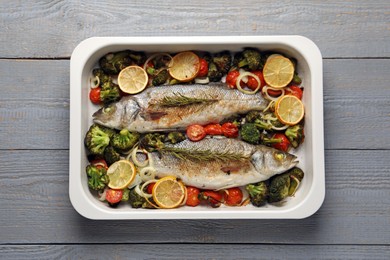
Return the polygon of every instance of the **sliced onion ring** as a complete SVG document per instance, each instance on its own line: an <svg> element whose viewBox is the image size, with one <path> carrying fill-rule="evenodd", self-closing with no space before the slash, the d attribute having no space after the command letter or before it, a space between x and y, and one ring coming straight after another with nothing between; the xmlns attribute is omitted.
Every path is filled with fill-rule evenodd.
<svg viewBox="0 0 390 260"><path fill-rule="evenodd" d="M98 191L99 201L105 201L106 197L106 193L108 189L107 187L101 192L102 191Z"/></svg>
<svg viewBox="0 0 390 260"><path fill-rule="evenodd" d="M264 86L262 90L262 92L265 96L266 99L276 101L277 99L285 94L285 89L281 88L283 89L278 89L268 86ZM268 89L274 90L277 91L281 91L281 94L279 96L275 97L271 97L268 93Z"/></svg>
<svg viewBox="0 0 390 260"><path fill-rule="evenodd" d="M148 181L155 178L155 172L156 172L155 168L154 168L150 166L148 167L142 168L140 171L139 175L143 182L144 181ZM150 173L150 175L147 175L147 173Z"/></svg>
<svg viewBox="0 0 390 260"><path fill-rule="evenodd" d="M147 64L153 59L159 56L165 56L169 57L171 61L170 60L170 64L172 60L172 56L168 53L156 53L152 55L151 55L145 62L143 66L143 69L146 70L147 68ZM169 67L171 64L168 65L168 66Z"/></svg>
<svg viewBox="0 0 390 260"><path fill-rule="evenodd" d="M204 77L206 78L195 78L195 83L200 84L207 84L211 81L209 81L209 77Z"/></svg>
<svg viewBox="0 0 390 260"><path fill-rule="evenodd" d="M148 159L148 153L144 150L142 150L138 149L138 146L136 146L131 153L131 158L133 162L136 166L143 167L147 166L149 162ZM143 153L147 156L147 158L144 162L140 162L137 158L137 154L138 152Z"/></svg>
<svg viewBox="0 0 390 260"><path fill-rule="evenodd" d="M96 77L91 77L90 80L90 87L93 89L99 87L100 84L100 80L98 76L94 76Z"/></svg>
<svg viewBox="0 0 390 260"><path fill-rule="evenodd" d="M237 79L236 84L237 89L241 92L245 94L253 94L257 93L261 86L261 82L258 76L250 72L243 72L242 74L241 72ZM248 76L255 78L255 79L258 83L258 85L256 89L254 90L246 90L242 89L242 88L240 84L241 80L245 77L249 77Z"/></svg>

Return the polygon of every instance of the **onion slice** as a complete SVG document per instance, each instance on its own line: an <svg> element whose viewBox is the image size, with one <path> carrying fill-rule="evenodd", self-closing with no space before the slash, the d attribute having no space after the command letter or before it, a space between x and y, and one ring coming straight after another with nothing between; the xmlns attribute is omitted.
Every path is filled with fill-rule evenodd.
<svg viewBox="0 0 390 260"><path fill-rule="evenodd" d="M148 167L142 168L140 171L139 175L143 182L144 181L148 181L154 179L155 179L155 172L156 172L155 168L154 168L150 166ZM148 174L149 173L151 174Z"/></svg>
<svg viewBox="0 0 390 260"><path fill-rule="evenodd" d="M166 56L170 58L170 64L172 61L172 56L168 53L156 53L152 55L151 55L145 62L143 66L143 70L144 68L145 72L148 66L147 64L152 60L157 57L160 56ZM168 66L169 67L171 64L168 65Z"/></svg>
<svg viewBox="0 0 390 260"><path fill-rule="evenodd" d="M91 77L90 80L90 87L93 89L99 87L100 84L100 80L98 76L94 76L96 77Z"/></svg>
<svg viewBox="0 0 390 260"><path fill-rule="evenodd" d="M148 157L148 153L144 150L140 150L138 146L136 146L131 153L131 158L134 164L139 167L143 167L147 166L149 162ZM145 161L141 162L137 159L137 153L144 153L147 157L147 159Z"/></svg>
<svg viewBox="0 0 390 260"><path fill-rule="evenodd" d="M237 79L236 84L237 89L241 92L245 94L253 94L257 93L261 86L261 82L258 76L250 72L243 72L242 74L241 72ZM258 83L258 85L255 90L245 90L241 87L240 83L243 78L246 77L250 77L248 76L255 78L255 79Z"/></svg>

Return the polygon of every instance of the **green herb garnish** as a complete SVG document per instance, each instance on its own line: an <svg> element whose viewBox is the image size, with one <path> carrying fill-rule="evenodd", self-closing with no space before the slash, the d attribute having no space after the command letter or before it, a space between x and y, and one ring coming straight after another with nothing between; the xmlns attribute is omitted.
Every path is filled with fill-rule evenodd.
<svg viewBox="0 0 390 260"><path fill-rule="evenodd" d="M155 104L162 106L173 107L190 105L197 104L205 104L214 102L218 101L216 99L200 98L187 97L179 93L174 93L173 96L167 96L163 98Z"/></svg>

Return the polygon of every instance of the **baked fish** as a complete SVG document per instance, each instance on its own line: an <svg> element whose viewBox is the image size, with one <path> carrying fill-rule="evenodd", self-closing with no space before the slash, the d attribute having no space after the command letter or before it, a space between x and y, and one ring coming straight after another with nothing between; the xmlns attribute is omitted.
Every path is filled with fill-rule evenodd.
<svg viewBox="0 0 390 260"><path fill-rule="evenodd" d="M205 85L198 84L188 85L176 85L156 87L152 87L139 94L124 97L119 101L102 108L93 114L94 122L111 128L120 129L125 129L142 133L161 131L182 130L192 124L198 124L205 125L209 123L218 123L225 119L239 114L243 114L253 110L263 110L268 105L268 101L263 98L260 92L253 95L244 94L234 89L230 89L223 83L216 83Z"/></svg>
<svg viewBox="0 0 390 260"><path fill-rule="evenodd" d="M185 184L203 189L209 189L216 190L239 186L266 180L275 175L287 171L298 164L296 156L276 149L261 145L252 145L237 139L208 137L198 142L193 142L186 140L174 145L166 145L162 151L149 153L149 167L154 168L157 177L161 177L172 175L182 180Z"/></svg>

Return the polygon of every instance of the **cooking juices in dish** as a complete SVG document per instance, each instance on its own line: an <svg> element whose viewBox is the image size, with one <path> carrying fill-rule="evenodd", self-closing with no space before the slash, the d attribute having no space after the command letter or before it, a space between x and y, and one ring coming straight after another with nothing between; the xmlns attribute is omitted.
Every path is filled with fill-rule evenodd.
<svg viewBox="0 0 390 260"><path fill-rule="evenodd" d="M113 207L126 203L135 208L173 208L185 206L197 207L244 206L250 203L257 207L272 203L280 203L297 192L304 175L299 166L299 159L293 154L304 140L304 105L301 100L304 93L296 67L297 61L280 53L263 52L254 48L245 48L241 51L234 53L227 51L212 53L200 51L187 51L176 53L160 53L150 54L128 50L106 54L92 72L90 95L90 101L97 106L93 117L93 122L84 138L89 164L86 169L89 188L98 194L98 199Z"/></svg>

